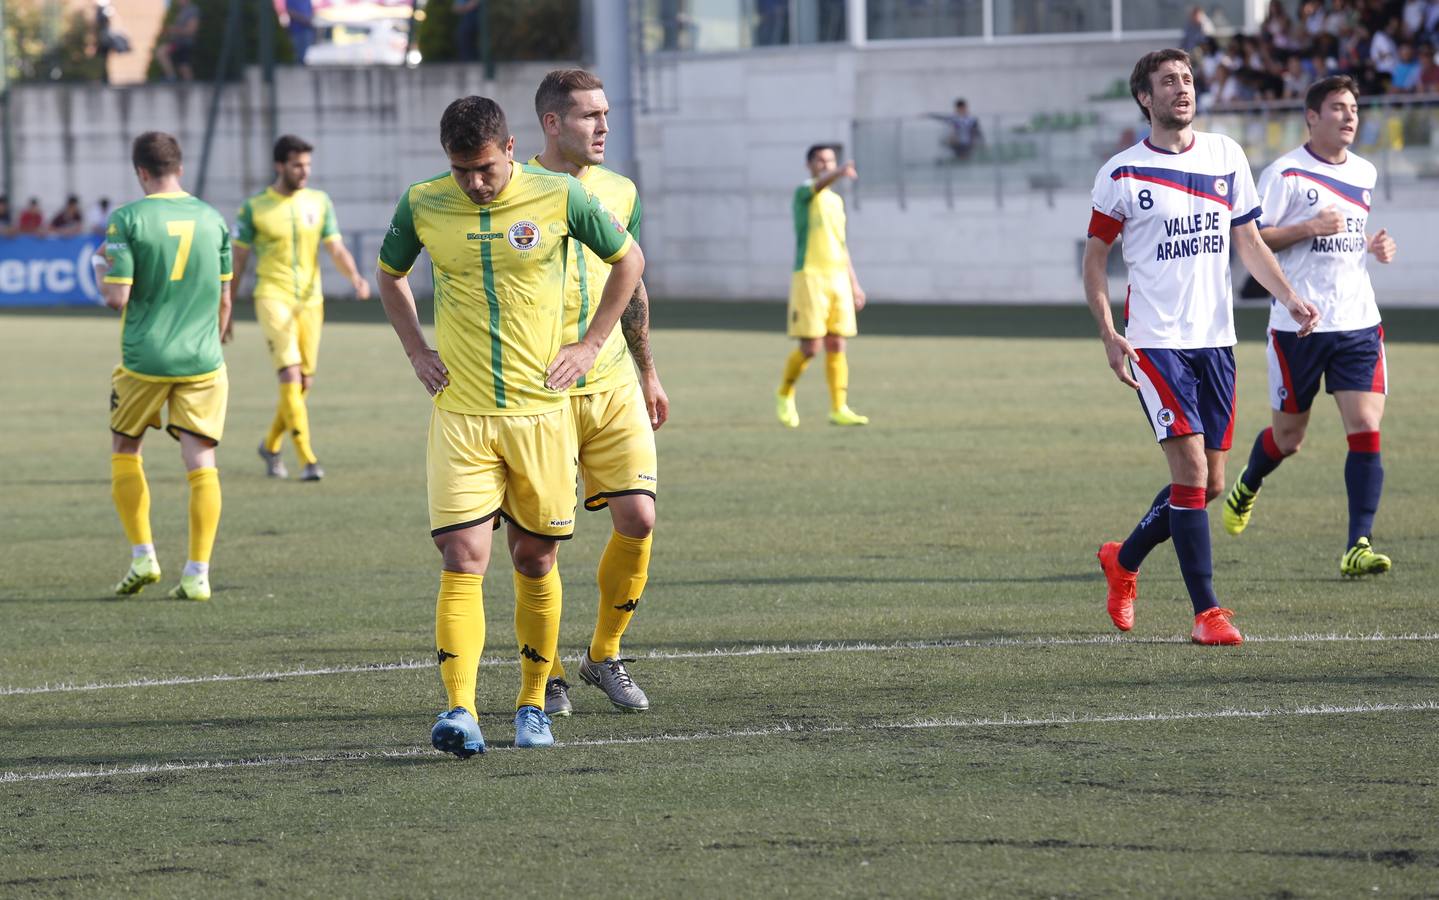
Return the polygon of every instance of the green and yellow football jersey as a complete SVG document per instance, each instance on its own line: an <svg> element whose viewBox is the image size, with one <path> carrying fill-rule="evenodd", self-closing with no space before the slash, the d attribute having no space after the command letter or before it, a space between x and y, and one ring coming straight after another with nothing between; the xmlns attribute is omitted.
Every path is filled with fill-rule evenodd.
<svg viewBox="0 0 1439 900"><path fill-rule="evenodd" d="M583 337L598 305L611 267L580 241L572 241L568 256L565 296L565 322L564 343L575 343ZM590 166L579 180L604 206L627 224L627 229L634 240L639 242L642 216L642 208L634 183L626 177L601 166ZM616 327L606 340L590 372L580 379L569 393L587 395L625 387L637 381L621 328ZM536 156L529 162L532 167L544 168Z"/></svg>
<svg viewBox="0 0 1439 900"><path fill-rule="evenodd" d="M322 191L305 188L287 196L267 187L245 201L238 213L235 243L253 248L257 259L255 297L259 299L280 299L305 305L321 303L323 299L318 253L323 242L340 237L333 205L328 195Z"/></svg>
<svg viewBox="0 0 1439 900"><path fill-rule="evenodd" d="M410 186L399 201L379 254L379 266L393 276L407 275L422 249L430 253L434 282L437 350L449 372L449 386L434 399L443 410L473 415L532 415L563 408L567 395L544 387L545 372L563 342L566 257L571 237L591 248L608 265L627 254L633 241L621 221L575 178L511 162L511 180L490 204L476 205L447 173Z"/></svg>
<svg viewBox="0 0 1439 900"><path fill-rule="evenodd" d="M122 319L122 366L127 372L142 379L158 381L185 381L206 378L223 367L218 320L221 284L231 279L231 250L229 228L223 217L211 206L185 192L157 193L116 209L110 216L104 253L110 265L104 282L133 286Z"/></svg>
<svg viewBox="0 0 1439 900"><path fill-rule="evenodd" d="M798 187L793 196L792 207L796 240L796 254L794 271L825 273L848 269L848 257L845 233L846 221L843 199L831 188L815 191L813 178Z"/></svg>

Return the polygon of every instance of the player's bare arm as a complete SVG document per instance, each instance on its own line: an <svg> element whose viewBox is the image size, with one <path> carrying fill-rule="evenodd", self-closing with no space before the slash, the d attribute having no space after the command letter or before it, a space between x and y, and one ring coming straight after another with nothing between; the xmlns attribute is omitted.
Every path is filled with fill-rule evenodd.
<svg viewBox="0 0 1439 900"><path fill-rule="evenodd" d="M634 294L621 316L620 328L638 370L641 390L645 400L648 416L653 429L657 430L668 420L669 402L658 376L649 342L649 306L646 288L642 279L636 287Z"/></svg>
<svg viewBox="0 0 1439 900"><path fill-rule="evenodd" d="M448 387L448 371L436 351L428 345L419 322L413 293L406 277L393 275L381 269L377 272L380 300L387 317L400 340L403 349L410 361L417 377L432 397Z"/></svg>
<svg viewBox="0 0 1439 900"><path fill-rule="evenodd" d="M848 161L844 165L833 168L817 176L813 188L816 193L829 187L842 177L857 178L857 171L853 161Z"/></svg>
<svg viewBox="0 0 1439 900"><path fill-rule="evenodd" d="M1083 259L1083 283L1089 308L1097 324L1109 366L1124 385L1137 390L1139 385L1130 372L1126 364L1128 360L1138 361L1138 356L1125 337L1119 334L1114 326L1108 288L1107 262L1112 246L1097 237L1090 237L1087 242Z"/></svg>
<svg viewBox="0 0 1439 900"><path fill-rule="evenodd" d="M1259 230L1252 220L1231 229L1233 245L1247 269L1286 309L1299 326L1298 335L1304 337L1311 333L1319 322L1320 312L1315 306L1299 296L1289 283L1274 255L1260 235Z"/></svg>
<svg viewBox="0 0 1439 900"><path fill-rule="evenodd" d="M867 301L867 295L860 285L851 259L847 257L846 261L848 270L855 311L857 312L863 309Z"/></svg>
<svg viewBox="0 0 1439 900"><path fill-rule="evenodd" d="M249 245L232 240L231 244L232 254L232 283L238 287L245 273L252 254L252 250Z"/></svg>
<svg viewBox="0 0 1439 900"><path fill-rule="evenodd" d="M128 303L131 293L132 286L128 284L105 283L101 285L104 305L116 311L123 311Z"/></svg>
<svg viewBox="0 0 1439 900"><path fill-rule="evenodd" d="M336 267L352 286L358 299L362 301L369 299L371 293L369 283L360 273L353 257L341 238L337 235L323 242L330 255L332 260Z"/></svg>
<svg viewBox="0 0 1439 900"><path fill-rule="evenodd" d="M557 391L567 390L591 369L600 350L634 295L644 270L643 252L638 244L634 243L622 258L613 263L606 281L601 300L582 340L563 346L547 369L545 385L549 388Z"/></svg>
<svg viewBox="0 0 1439 900"><path fill-rule="evenodd" d="M233 323L232 294L232 280L221 281L220 288L220 294L218 324L222 344L230 341L233 335L232 327Z"/></svg>
<svg viewBox="0 0 1439 900"><path fill-rule="evenodd" d="M1286 226L1271 226L1260 229L1260 236L1272 252L1279 252L1296 244L1318 237L1339 234L1345 231L1346 225L1344 215L1333 205L1323 209L1313 217L1305 221Z"/></svg>
<svg viewBox="0 0 1439 900"><path fill-rule="evenodd" d="M1397 244L1384 228L1377 232L1368 239L1368 252L1374 255L1378 262L1387 264L1393 261L1397 254Z"/></svg>

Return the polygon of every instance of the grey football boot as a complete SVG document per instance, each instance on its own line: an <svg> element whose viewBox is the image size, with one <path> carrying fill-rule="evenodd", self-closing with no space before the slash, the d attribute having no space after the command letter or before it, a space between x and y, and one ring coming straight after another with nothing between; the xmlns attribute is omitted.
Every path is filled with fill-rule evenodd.
<svg viewBox="0 0 1439 900"><path fill-rule="evenodd" d="M288 478L288 471L280 452L270 453L263 442L258 446L258 454L265 464L267 477L281 479Z"/></svg>
<svg viewBox="0 0 1439 900"><path fill-rule="evenodd" d="M306 464L302 473L301 480L307 482L323 480L325 474L324 470L318 462L314 463Z"/></svg>
<svg viewBox="0 0 1439 900"><path fill-rule="evenodd" d="M573 708L568 695L569 684L562 678L549 678L546 683L544 709L545 714L551 717L570 717Z"/></svg>
<svg viewBox="0 0 1439 900"><path fill-rule="evenodd" d="M630 660L611 657L599 662L590 661L587 651L583 656L579 671L582 680L602 690L616 708L624 712L642 712L649 708L648 700L643 690L636 685L624 665Z"/></svg>

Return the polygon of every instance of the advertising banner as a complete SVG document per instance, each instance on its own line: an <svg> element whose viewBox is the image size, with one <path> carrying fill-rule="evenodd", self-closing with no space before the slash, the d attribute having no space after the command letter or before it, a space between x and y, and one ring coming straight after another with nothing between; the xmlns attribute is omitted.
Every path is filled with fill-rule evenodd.
<svg viewBox="0 0 1439 900"><path fill-rule="evenodd" d="M80 237L0 237L0 306L51 306L100 304L101 299L90 260L104 239L99 235L88 235Z"/></svg>

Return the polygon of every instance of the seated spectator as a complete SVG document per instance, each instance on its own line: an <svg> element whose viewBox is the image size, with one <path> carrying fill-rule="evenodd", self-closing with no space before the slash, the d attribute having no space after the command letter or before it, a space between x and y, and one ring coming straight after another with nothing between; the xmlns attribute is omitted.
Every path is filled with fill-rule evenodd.
<svg viewBox="0 0 1439 900"><path fill-rule="evenodd" d="M1439 93L1439 62L1436 62L1434 47L1425 44L1421 49L1419 55L1420 62L1419 91L1426 93Z"/></svg>
<svg viewBox="0 0 1439 900"><path fill-rule="evenodd" d="M1214 28L1213 24L1203 10L1202 6L1195 5L1190 8L1187 19L1181 34L1180 47L1187 52L1191 52L1202 43L1207 40L1211 40L1214 33Z"/></svg>
<svg viewBox="0 0 1439 900"><path fill-rule="evenodd" d="M1397 38L1400 26L1399 18L1391 18L1384 26L1373 34L1370 44L1369 57L1378 71L1388 74L1392 73L1394 68L1398 61L1398 51Z"/></svg>
<svg viewBox="0 0 1439 900"><path fill-rule="evenodd" d="M1326 14L1323 3L1318 0L1305 0L1300 9L1300 19L1305 31L1311 40L1324 33L1325 19Z"/></svg>
<svg viewBox="0 0 1439 900"><path fill-rule="evenodd" d="M1398 59L1391 73L1390 92L1395 93L1415 93L1418 89L1420 74L1420 66L1413 43L1405 42L1399 45Z"/></svg>
<svg viewBox="0 0 1439 900"><path fill-rule="evenodd" d="M107 228L110 209L110 202L108 197L101 197L88 211L86 219L86 231L94 235L105 235Z"/></svg>
<svg viewBox="0 0 1439 900"><path fill-rule="evenodd" d="M18 218L15 233L25 235L38 235L44 233L45 219L37 198L32 197L26 207L21 212Z"/></svg>
<svg viewBox="0 0 1439 900"><path fill-rule="evenodd" d="M1291 55L1288 61L1283 79L1283 99L1304 98L1309 87L1316 79L1310 75L1303 60L1297 55Z"/></svg>
<svg viewBox="0 0 1439 900"><path fill-rule="evenodd" d="M1200 110L1209 110L1219 105L1235 102L1244 98L1240 96L1241 86L1238 80L1227 66L1221 65L1216 71L1207 91L1197 99Z"/></svg>
<svg viewBox="0 0 1439 900"><path fill-rule="evenodd" d="M56 235L71 236L78 235L84 227L84 216L78 197L72 194L68 196L65 204L62 208L50 221L50 232Z"/></svg>
<svg viewBox="0 0 1439 900"><path fill-rule="evenodd" d="M7 195L0 194L0 236L9 235L12 225L12 216Z"/></svg>
<svg viewBox="0 0 1439 900"><path fill-rule="evenodd" d="M1266 17L1261 26L1262 33L1269 38L1275 47L1286 50L1295 46L1292 33L1294 29L1294 23L1285 7L1283 0L1270 0Z"/></svg>
<svg viewBox="0 0 1439 900"><path fill-rule="evenodd" d="M949 128L949 132L942 141L950 150L958 161L968 160L976 147L984 143L979 119L969 113L966 100L961 98L955 101L953 115L929 114L931 118L935 118L945 122Z"/></svg>
<svg viewBox="0 0 1439 900"><path fill-rule="evenodd" d="M162 70L166 81L174 81L178 78L187 81L193 80L192 56L200 22L200 11L191 0L176 0L177 11L171 24L163 33L156 51L156 59Z"/></svg>

